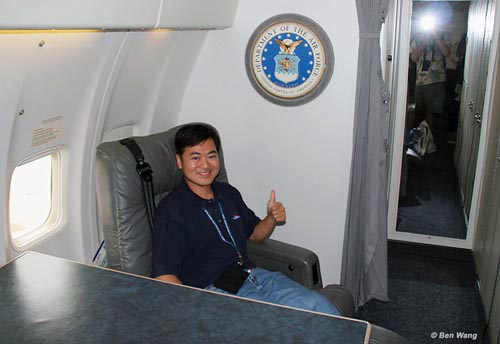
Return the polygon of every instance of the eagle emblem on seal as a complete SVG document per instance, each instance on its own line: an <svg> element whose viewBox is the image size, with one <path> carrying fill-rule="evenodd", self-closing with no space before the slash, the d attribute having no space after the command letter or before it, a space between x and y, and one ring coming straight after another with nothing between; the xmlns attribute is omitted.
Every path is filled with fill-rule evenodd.
<svg viewBox="0 0 500 344"><path fill-rule="evenodd" d="M296 81L299 75L299 68L300 58L296 56L294 52L297 47L304 41L302 40L298 40L294 41L288 38L282 40L275 38L274 41L279 45L280 49L279 53L274 57L275 63L275 67L274 76L279 80L285 83Z"/></svg>

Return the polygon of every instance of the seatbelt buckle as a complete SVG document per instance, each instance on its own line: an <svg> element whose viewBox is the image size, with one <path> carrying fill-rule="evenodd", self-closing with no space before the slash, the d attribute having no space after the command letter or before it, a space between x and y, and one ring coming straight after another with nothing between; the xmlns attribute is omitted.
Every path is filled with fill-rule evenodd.
<svg viewBox="0 0 500 344"><path fill-rule="evenodd" d="M145 181L149 181L152 180L152 174L153 172L151 166L147 163L143 161L139 161L136 166L136 169L138 173Z"/></svg>

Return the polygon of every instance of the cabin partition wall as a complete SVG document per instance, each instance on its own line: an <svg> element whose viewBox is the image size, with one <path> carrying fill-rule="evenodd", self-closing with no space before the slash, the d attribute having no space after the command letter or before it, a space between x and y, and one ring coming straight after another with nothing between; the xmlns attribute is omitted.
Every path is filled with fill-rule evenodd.
<svg viewBox="0 0 500 344"><path fill-rule="evenodd" d="M466 54L461 106L457 132L457 141L455 153L455 163L461 192L463 199L463 207L466 218L470 218L472 200L473 196L479 145L483 118L483 113L487 79L493 27L493 11L492 2L488 0L471 1L469 12L469 21L467 37L467 50Z"/></svg>
<svg viewBox="0 0 500 344"><path fill-rule="evenodd" d="M496 344L500 343L500 215L500 118L496 115L500 110L500 96L496 93L484 109L489 108L490 119L485 124L486 149L484 159L484 166L479 202L477 218L476 233L473 248L473 253L484 311L490 337L490 342ZM499 65L500 49L500 44L497 43L494 63L495 67L490 72L494 77L492 84L487 87L495 90L500 90L500 69Z"/></svg>

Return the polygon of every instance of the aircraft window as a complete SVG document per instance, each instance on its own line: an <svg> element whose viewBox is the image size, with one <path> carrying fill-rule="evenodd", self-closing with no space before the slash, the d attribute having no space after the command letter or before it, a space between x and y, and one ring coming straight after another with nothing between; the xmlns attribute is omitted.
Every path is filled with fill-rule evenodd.
<svg viewBox="0 0 500 344"><path fill-rule="evenodd" d="M59 208L57 205L57 188L59 184L56 179L59 163L59 154L55 152L50 154L17 166L14 171L12 176L10 189L9 212L10 232L12 244L16 248L21 248L53 231L56 227L59 217Z"/></svg>

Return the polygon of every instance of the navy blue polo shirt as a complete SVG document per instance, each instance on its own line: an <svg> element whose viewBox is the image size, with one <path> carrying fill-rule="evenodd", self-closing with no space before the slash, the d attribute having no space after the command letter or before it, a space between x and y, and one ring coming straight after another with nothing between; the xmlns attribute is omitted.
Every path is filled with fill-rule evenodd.
<svg viewBox="0 0 500 344"><path fill-rule="evenodd" d="M214 195L214 200L207 200L200 197L191 191L184 181L163 200L156 209L152 240L152 276L156 277L162 275L169 274L177 276L183 284L204 289L217 279L227 266L235 264L239 261L237 251L230 245L224 242L217 231L217 226L227 242L233 242L226 228L223 217L220 211L219 204L222 208L227 224L240 252L245 257L245 267L253 267L246 257L247 246L246 241L260 220L245 204L238 190L228 184L215 182L211 185ZM209 212L210 216L206 214L205 209Z"/></svg>

